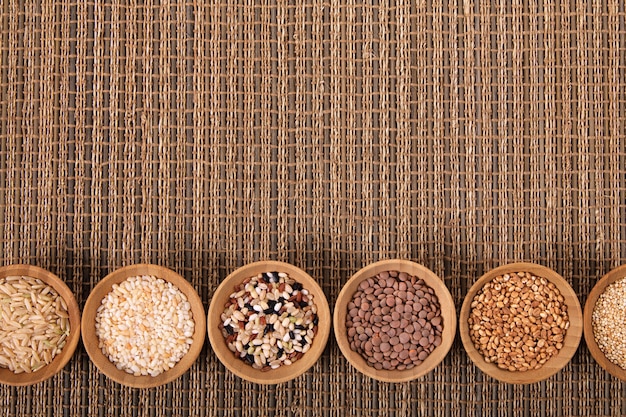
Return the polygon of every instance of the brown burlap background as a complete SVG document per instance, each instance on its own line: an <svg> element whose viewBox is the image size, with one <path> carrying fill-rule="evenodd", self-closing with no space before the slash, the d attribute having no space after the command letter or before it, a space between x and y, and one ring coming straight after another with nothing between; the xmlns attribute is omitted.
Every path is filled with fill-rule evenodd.
<svg viewBox="0 0 626 417"><path fill-rule="evenodd" d="M333 304L343 283L362 266L382 258L401 257L421 262L443 277L459 307L468 288L486 269L514 260L534 261L555 269L571 283L583 303L596 280L626 259L626 73L626 16L623 1L393 0L364 5L359 1L130 1L1 0L0 47L0 264L31 263L51 270L67 281L82 306L92 287L109 272L129 263L150 262L173 268L192 282L207 305L214 290L227 273L250 261L267 258L292 262L318 279ZM545 382L524 386L503 385L481 373L468 359L458 338L444 362L427 376L407 384L376 383L349 367L331 336L323 357L309 372L290 383L264 387L242 381L224 369L208 345L188 374L159 389L139 390L118 386L96 371L81 345L63 373L29 389L0 386L2 416L46 416L365 415L625 415L626 388L592 360L583 340L570 365Z"/></svg>

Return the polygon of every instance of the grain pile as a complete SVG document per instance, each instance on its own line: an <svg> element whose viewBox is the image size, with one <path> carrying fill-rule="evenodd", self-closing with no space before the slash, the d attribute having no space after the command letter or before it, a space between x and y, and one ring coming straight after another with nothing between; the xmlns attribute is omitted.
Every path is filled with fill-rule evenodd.
<svg viewBox="0 0 626 417"><path fill-rule="evenodd" d="M103 354L120 369L136 376L156 376L174 367L188 351L192 343L195 325L192 315L191 306L186 297L175 285L153 276L133 276L118 284L114 284L111 291L103 300L96 313L96 331Z"/></svg>
<svg viewBox="0 0 626 417"><path fill-rule="evenodd" d="M0 278L0 304L2 319L2 325L0 329L0 365L16 373L35 372L51 362L62 350L70 333L70 326L68 308L64 299L50 286L36 278L24 276L11 276L4 278Z"/></svg>
<svg viewBox="0 0 626 417"><path fill-rule="evenodd" d="M600 349L610 361L626 370L626 278L622 278L608 286L599 297L594 307L592 315L592 323L594 338Z"/></svg>
<svg viewBox="0 0 626 417"><path fill-rule="evenodd" d="M495 364L501 369L512 371L526 371L540 368L562 349L565 336L569 327L568 308L564 301L564 297L553 283L542 277L538 277L528 272L519 272L498 276L485 284L472 300L470 315L468 321L471 339L475 347L483 356L486 362Z"/></svg>

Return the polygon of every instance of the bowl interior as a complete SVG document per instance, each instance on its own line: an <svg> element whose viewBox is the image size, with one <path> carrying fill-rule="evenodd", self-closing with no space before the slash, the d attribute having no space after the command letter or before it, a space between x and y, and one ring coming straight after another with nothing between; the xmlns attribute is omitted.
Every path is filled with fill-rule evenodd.
<svg viewBox="0 0 626 417"><path fill-rule="evenodd" d="M612 375L621 380L626 381L626 370L622 369L619 365L615 364L608 359L599 347L595 340L592 322L592 316L593 310L598 299L608 286L620 279L626 277L626 264L612 270L606 274L598 281L589 294L584 309L584 335L586 343L592 355L598 364Z"/></svg>
<svg viewBox="0 0 626 417"><path fill-rule="evenodd" d="M80 310L73 294L69 288L60 278L48 271L38 267L29 265L11 265L0 268L0 277L15 276L27 276L39 279L54 288L57 292L66 302L68 309L70 325L70 334L66 340L66 344L60 354L57 354L51 363L32 373L26 373L16 374L11 370L4 368L0 368L0 383L16 386L22 386L31 385L45 380L51 377L61 370L70 360L77 346L80 335L80 325L81 319Z"/></svg>
<svg viewBox="0 0 626 417"><path fill-rule="evenodd" d="M246 265L234 271L219 285L212 298L209 309L207 321L208 334L213 350L227 369L243 379L260 384L276 384L293 379L307 371L320 357L326 345L330 331L331 320L329 307L324 292L314 279L301 269L286 263L274 261L261 261ZM317 306L318 328L310 349L301 358L290 365L267 371L257 370L237 357L230 351L219 327L224 306L233 292L235 286L241 283L244 279L252 277L260 273L274 271L285 272L293 279L302 284L314 297L314 302Z"/></svg>
<svg viewBox="0 0 626 417"><path fill-rule="evenodd" d="M408 260L385 260L366 266L353 275L343 287L335 304L333 325L336 338L341 351L348 361L360 372L374 379L387 382L401 382L416 379L426 374L436 367L446 356L453 342L456 331L456 312L453 299L443 281L429 269L419 264L409 261ZM358 287L362 281L375 276L380 272L393 270L406 273L422 279L434 290L439 300L444 325L441 337L443 342L436 348L431 353L422 364L408 370L378 370L368 365L366 360L358 353L351 349L348 339L346 325L347 307Z"/></svg>
<svg viewBox="0 0 626 417"><path fill-rule="evenodd" d="M89 356L98 369L113 380L123 385L140 388L145 388L159 386L175 379L187 371L199 355L204 342L206 329L204 308L201 299L191 284L181 276L170 269L155 265L145 264L137 264L118 269L107 276L94 287L84 306L82 320L82 335L85 348ZM174 367L154 377L148 375L137 377L117 368L101 351L95 328L95 321L97 309L101 304L102 299L111 291L113 285L121 282L130 277L139 275L152 275L174 284L178 289L186 295L191 307L194 323L193 342L188 351Z"/></svg>
<svg viewBox="0 0 626 417"><path fill-rule="evenodd" d="M460 313L459 324L462 342L467 353L472 360L483 372L500 381L515 384L525 384L537 382L548 378L556 373L568 363L575 353L582 335L582 313L580 304L574 291L564 278L551 269L536 264L520 262L504 265L487 272L471 287L464 300ZM499 275L515 272L529 272L539 277L543 277L550 281L558 288L568 307L568 313L570 324L565 336L562 349L539 369L535 370L513 372L501 369L492 363L487 363L482 355L475 347L470 337L468 320L471 309L471 303L474 297L482 288L485 284Z"/></svg>

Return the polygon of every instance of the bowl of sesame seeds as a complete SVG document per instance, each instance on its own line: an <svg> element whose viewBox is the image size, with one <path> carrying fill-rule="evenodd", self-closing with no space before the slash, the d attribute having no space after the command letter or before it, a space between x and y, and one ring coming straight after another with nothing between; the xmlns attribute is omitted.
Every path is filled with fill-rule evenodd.
<svg viewBox="0 0 626 417"><path fill-rule="evenodd" d="M622 381L626 381L626 265L622 265L605 274L595 285L589 294L584 309L584 335L587 346L597 363L610 374Z"/></svg>
<svg viewBox="0 0 626 417"><path fill-rule="evenodd" d="M469 357L478 368L486 374L500 381L515 384L529 384L549 378L568 364L576 351L582 336L582 310L575 292L565 279L553 270L538 264L521 262L504 265L488 271L472 285L465 298L460 312L459 325L462 343Z"/></svg>
<svg viewBox="0 0 626 417"><path fill-rule="evenodd" d="M39 267L28 265L9 265L0 268L0 312L2 316L2 324L0 328L0 383L15 386L31 385L46 380L60 371L70 360L77 346L80 335L80 310L72 292L64 282L56 275Z"/></svg>
<svg viewBox="0 0 626 417"><path fill-rule="evenodd" d="M206 335L206 318L201 299L192 285L179 274L167 268L150 264L136 264L120 268L109 274L94 287L84 306L81 327L84 346L92 361L100 371L116 382L130 387L147 388L159 386L178 378L190 368L200 354Z"/></svg>
<svg viewBox="0 0 626 417"><path fill-rule="evenodd" d="M296 378L312 367L321 355L328 339L331 323L330 311L324 292L314 279L303 270L287 263L272 261L261 261L246 265L232 272L217 288L211 300L207 320L207 330L212 349L227 369L243 379L260 384L277 384Z"/></svg>
<svg viewBox="0 0 626 417"><path fill-rule="evenodd" d="M390 259L376 262L362 268L353 275L342 288L335 304L333 321L334 333L341 351L350 364L368 377L385 382L405 382L419 378L429 373L443 361L452 346L456 331L456 312L453 300L444 282L434 272L422 265L408 260Z"/></svg>

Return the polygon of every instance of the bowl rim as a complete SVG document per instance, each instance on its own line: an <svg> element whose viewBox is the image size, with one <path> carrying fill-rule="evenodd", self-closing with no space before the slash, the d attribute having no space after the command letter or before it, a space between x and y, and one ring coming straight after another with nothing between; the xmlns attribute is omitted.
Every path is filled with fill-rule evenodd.
<svg viewBox="0 0 626 417"><path fill-rule="evenodd" d="M27 386L37 384L50 378L60 372L71 359L77 347L81 332L81 311L74 295L72 291L62 279L55 274L48 270L40 267L28 264L12 264L0 267L0 277L15 276L15 275L32 277L38 279L54 288L59 295L64 299L67 305L70 323L70 333L66 340L66 344L60 353L55 356L51 363L32 373L26 373L16 374L6 368L0 368L0 383L12 386Z"/></svg>
<svg viewBox="0 0 626 417"><path fill-rule="evenodd" d="M587 298L584 309L584 335L586 344L592 356L599 365L613 376L623 381L626 381L626 370L622 368L608 359L600 348L595 340L592 321L592 314L596 303L601 294L603 294L607 287L613 283L621 279L626 277L626 264L617 267L609 271L599 280L596 283L590 292Z"/></svg>
<svg viewBox="0 0 626 417"><path fill-rule="evenodd" d="M335 304L333 321L335 337L343 355L351 365L363 374L373 379L384 382L405 382L419 378L427 374L439 365L445 358L449 352L455 339L457 322L456 309L454 301L444 281L432 271L423 265L413 261L401 259L386 259L369 264L355 272L347 282L343 285ZM363 280L373 277L381 272L393 270L404 272L422 279L434 290L439 300L442 315L444 322L441 345L434 349L422 364L409 370L378 370L368 365L364 358L359 353L352 351L348 342L345 322L347 314L347 306L358 286Z"/></svg>
<svg viewBox="0 0 626 417"><path fill-rule="evenodd" d="M97 369L112 380L123 385L136 388L152 388L171 382L183 374L191 367L198 357L202 349L205 338L205 314L201 299L194 287L182 276L173 270L159 265L151 264L132 264L115 269L98 282L91 292L84 305L81 325L83 344L88 355ZM131 276L151 275L176 285L179 290L185 294L190 304L194 321L194 333L192 337L193 341L188 351L173 368L154 377L150 376L135 376L117 368L102 352L98 345L98 338L95 332L95 318L97 309L100 305L102 300L111 290L113 284L120 283Z"/></svg>
<svg viewBox="0 0 626 417"><path fill-rule="evenodd" d="M330 332L331 324L331 317L329 305L324 291L314 278L301 268L285 262L269 260L263 260L246 264L232 271L220 284L212 295L207 317L207 332L212 349L220 361L230 372L247 381L264 385L278 384L292 380L308 371L317 361L325 349ZM264 371L255 369L234 355L228 348L224 338L218 327L226 300L234 290L234 286L246 279L262 272L274 272L272 271L284 272L304 286L314 296L314 302L317 307L318 328L311 347L299 360L288 366L282 366L274 370Z"/></svg>
<svg viewBox="0 0 626 417"><path fill-rule="evenodd" d="M540 264L525 262L515 262L498 266L486 272L471 286L464 299L459 317L459 327L462 343L466 352L472 361L482 372L499 381L514 384L529 384L544 380L554 375L567 365L577 350L583 333L582 316L582 310L576 293L567 281L556 271ZM475 347L469 335L468 319L473 298L486 282L493 280L496 276L515 272L528 272L536 276L545 278L557 286L567 305L570 324L563 342L563 348L539 369L520 372L513 372L499 368L494 364L485 362L484 358Z"/></svg>

